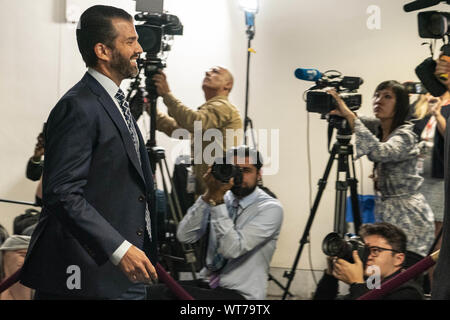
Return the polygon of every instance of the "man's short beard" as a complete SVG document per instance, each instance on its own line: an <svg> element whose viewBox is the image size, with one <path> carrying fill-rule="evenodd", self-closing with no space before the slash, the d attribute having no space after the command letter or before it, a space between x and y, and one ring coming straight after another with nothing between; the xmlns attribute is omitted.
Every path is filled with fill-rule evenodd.
<svg viewBox="0 0 450 320"><path fill-rule="evenodd" d="M256 189L257 185L256 183L253 187L246 187L238 186L234 186L231 188L231 192L237 197L239 198L243 198L247 196L253 192Z"/></svg>
<svg viewBox="0 0 450 320"><path fill-rule="evenodd" d="M111 67L117 72L125 78L131 78L136 76L138 72L138 70L137 65L135 68L131 63L131 59L127 59L122 56L119 51L114 48L113 51L113 58L111 63Z"/></svg>

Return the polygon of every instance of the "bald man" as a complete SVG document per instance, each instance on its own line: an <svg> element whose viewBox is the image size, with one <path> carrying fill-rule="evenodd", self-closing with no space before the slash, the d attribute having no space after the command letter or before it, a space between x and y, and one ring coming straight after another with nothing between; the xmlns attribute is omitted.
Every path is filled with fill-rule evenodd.
<svg viewBox="0 0 450 320"><path fill-rule="evenodd" d="M185 128L191 135L191 155L194 162L194 171L196 178L196 195L198 196L204 193L206 189L203 177L214 158L223 156L223 151L240 144L242 137L242 121L238 109L228 101L228 97L233 85L233 76L227 69L217 66L206 71L202 86L206 102L195 110L187 107L172 94L169 88L166 75L161 70L153 78L159 96L161 96L168 110L168 115L158 112L156 129L174 138L180 138L180 136L172 135L176 129Z"/></svg>

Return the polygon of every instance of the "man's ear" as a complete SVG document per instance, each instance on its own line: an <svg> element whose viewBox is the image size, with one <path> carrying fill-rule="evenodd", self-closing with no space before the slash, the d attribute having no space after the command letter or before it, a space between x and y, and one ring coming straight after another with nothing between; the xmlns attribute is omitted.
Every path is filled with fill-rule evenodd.
<svg viewBox="0 0 450 320"><path fill-rule="evenodd" d="M405 260L405 254L403 253L396 253L394 258L395 258L394 266L397 267L401 267Z"/></svg>
<svg viewBox="0 0 450 320"><path fill-rule="evenodd" d="M98 60L106 61L110 61L112 56L112 49L102 43L97 43L93 48Z"/></svg>

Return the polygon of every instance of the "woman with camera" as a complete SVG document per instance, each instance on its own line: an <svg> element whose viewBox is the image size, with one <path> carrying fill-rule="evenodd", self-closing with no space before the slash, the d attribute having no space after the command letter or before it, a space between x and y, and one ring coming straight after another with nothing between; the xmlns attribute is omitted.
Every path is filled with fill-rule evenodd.
<svg viewBox="0 0 450 320"><path fill-rule="evenodd" d="M417 135L412 130L413 125L407 121L409 114L409 98L408 93L403 85L396 81L391 80L380 83L375 90L373 98L373 111L375 118L360 117L350 110L334 89L328 91L337 102L337 108L329 113L333 115L337 115L345 118L355 134L355 143L357 158L367 155L374 164L374 172L375 190L378 196L375 203L375 216L377 222L387 222L397 226L404 230L408 239L408 245L405 265L412 265L422 256L426 256L434 238L433 212L424 197L419 191L423 178L417 174L416 167L419 151Z"/></svg>

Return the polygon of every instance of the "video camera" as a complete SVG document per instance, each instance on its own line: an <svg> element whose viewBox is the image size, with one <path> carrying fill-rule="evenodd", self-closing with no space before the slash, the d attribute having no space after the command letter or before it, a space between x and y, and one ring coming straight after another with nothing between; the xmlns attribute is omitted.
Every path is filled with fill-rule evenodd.
<svg viewBox="0 0 450 320"><path fill-rule="evenodd" d="M131 112L136 120L141 116L145 108L144 106L148 101L147 92L152 97L156 97L157 93L152 79L159 69L164 69L166 66L167 53L171 50L171 43L174 36L183 34L183 26L177 16L166 13L163 13L163 0L136 0L136 11L142 11L135 15L135 20L143 23L136 24L136 31L139 37L139 43L145 53L145 58L137 60L139 70L144 69L144 73L146 78L145 82L146 86L145 90L140 87L140 71L134 82L130 84L129 93L127 99L129 102Z"/></svg>
<svg viewBox="0 0 450 320"><path fill-rule="evenodd" d="M362 96L356 93L357 90L363 82L363 78L357 77L343 76L340 72L333 70L329 70L322 74L318 71L314 69L307 69L299 68L295 71L295 75L298 79L310 81L316 81L316 85L307 90L306 99L307 111L322 114L326 114L337 107L337 103L333 97L324 90L327 88L335 88L336 90L351 110L358 110L361 106L362 100Z"/></svg>
<svg viewBox="0 0 450 320"><path fill-rule="evenodd" d="M439 59L444 59L450 62L450 45L448 44L448 40L450 33L450 13L446 12L432 11L426 11L418 13L418 33L421 38L432 39L443 39L444 44L441 48L442 55ZM426 59L416 67L415 72L425 87L433 96L438 97L442 95L449 89L439 81L434 74L436 67L436 62L434 61L433 56ZM439 4L441 2L445 2L450 5L450 0L445 1L433 0L418 0L413 2L409 3L404 6L404 10L407 12L418 10ZM449 75L444 74L439 76L443 81L447 79Z"/></svg>

